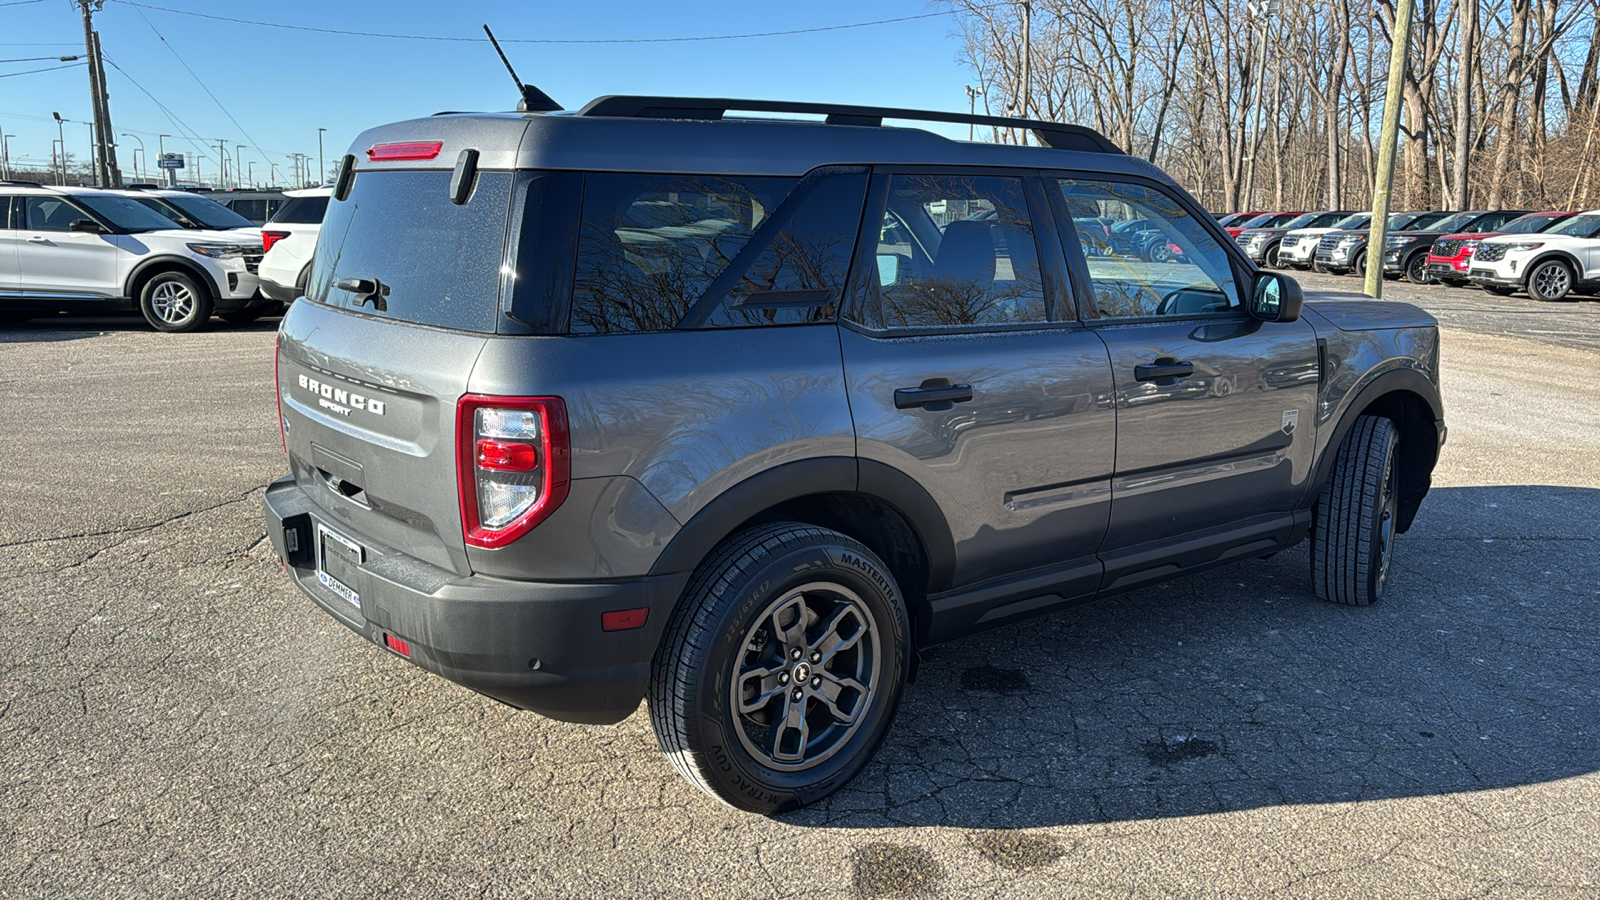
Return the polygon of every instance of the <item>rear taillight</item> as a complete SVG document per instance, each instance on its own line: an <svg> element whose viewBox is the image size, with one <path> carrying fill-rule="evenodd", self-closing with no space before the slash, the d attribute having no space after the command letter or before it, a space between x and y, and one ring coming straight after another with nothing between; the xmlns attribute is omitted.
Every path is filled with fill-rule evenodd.
<svg viewBox="0 0 1600 900"><path fill-rule="evenodd" d="M263 248L263 253L270 251L276 243L290 236L289 232L262 230Z"/></svg>
<svg viewBox="0 0 1600 900"><path fill-rule="evenodd" d="M467 545L491 549L506 546L524 535L550 515L566 499L570 478L570 450L564 401L556 397L506 397L465 394L458 403L457 418L458 484L464 535Z"/></svg>

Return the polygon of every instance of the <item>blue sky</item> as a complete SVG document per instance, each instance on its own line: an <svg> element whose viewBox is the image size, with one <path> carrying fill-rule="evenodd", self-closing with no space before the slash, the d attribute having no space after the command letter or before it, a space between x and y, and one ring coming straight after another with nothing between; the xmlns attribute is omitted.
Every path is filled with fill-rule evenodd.
<svg viewBox="0 0 1600 900"><path fill-rule="evenodd" d="M156 7L300 26L391 33L477 37L487 22L500 38L587 39L689 37L825 27L936 12L925 0L820 0L783 4L728 0L676 3L603 0L556 2L346 2L202 3L197 0L150 0L142 9L125 0L110 0L95 18L106 57L127 74L107 65L113 126L136 137L118 137L120 163L131 176L134 149L141 138L153 160L160 134L196 133L207 141L201 175L215 174L216 138L248 147L241 156L263 183L271 163L286 172L290 153L317 154L317 127L327 128L324 154L330 166L364 127L445 110L507 109L516 101L510 80L488 43L419 41L323 34L214 20L152 9ZM936 16L869 27L743 40L646 44L508 44L506 50L520 74L572 109L603 93L643 93L811 100L965 111L970 74L958 60L961 48L953 16ZM51 57L50 61L0 63L0 129L10 135L11 157L48 161L57 130L51 112L82 123L91 119L87 73L82 66L5 78L9 74L64 64L53 57L83 53L81 18L72 0L0 1L0 60ZM68 124L67 147L82 158L90 148L88 127ZM182 137L168 137L167 151L203 152Z"/></svg>

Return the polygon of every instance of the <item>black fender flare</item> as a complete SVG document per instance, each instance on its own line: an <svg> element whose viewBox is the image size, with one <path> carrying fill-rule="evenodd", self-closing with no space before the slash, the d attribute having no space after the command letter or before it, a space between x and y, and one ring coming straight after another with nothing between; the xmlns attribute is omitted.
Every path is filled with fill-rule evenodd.
<svg viewBox="0 0 1600 900"><path fill-rule="evenodd" d="M130 273L125 283L125 292L137 305L139 298L133 288L151 268L171 264L186 270L187 274L197 277L211 292L213 300L223 298L223 292L217 282L203 267L184 257L172 255L164 255L149 258L140 262Z"/></svg>
<svg viewBox="0 0 1600 900"><path fill-rule="evenodd" d="M1344 406L1344 410L1334 427L1309 482L1309 492L1302 504L1312 506L1326 489L1340 446L1362 412L1386 396L1393 394L1410 394L1419 397L1427 407L1430 416L1429 429L1444 420L1442 402L1437 388L1427 375L1415 368L1394 368L1379 374L1356 392ZM1416 495L1407 499L1409 510L1401 515L1407 528L1428 488L1425 484ZM1429 471L1436 463L1440 447L1437 435L1429 448Z"/></svg>
<svg viewBox="0 0 1600 900"><path fill-rule="evenodd" d="M782 464L753 475L723 492L685 522L652 567L650 575L690 573L710 554L711 550L744 523L770 508L811 495L829 493L859 493L871 496L898 511L922 542L929 567L929 593L949 587L955 568L955 546L942 510L931 496L910 477L886 464L852 457L820 457Z"/></svg>

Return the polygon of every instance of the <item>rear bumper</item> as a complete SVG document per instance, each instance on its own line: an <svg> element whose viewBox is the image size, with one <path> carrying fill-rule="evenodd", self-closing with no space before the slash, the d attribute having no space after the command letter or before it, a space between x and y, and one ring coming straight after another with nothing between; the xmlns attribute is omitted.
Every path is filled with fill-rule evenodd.
<svg viewBox="0 0 1600 900"><path fill-rule="evenodd" d="M280 303L288 304L298 299L298 290L293 287L286 287L269 278L262 276L259 286L261 294L267 298Z"/></svg>
<svg viewBox="0 0 1600 900"><path fill-rule="evenodd" d="M632 714L645 694L653 655L667 618L689 577L688 573L604 582L538 583L477 576L461 576L373 543L341 522L329 521L290 477L271 483L263 500L267 535L297 586L329 615L378 646L386 647L386 634L408 642L411 663L500 701L563 721L612 724ZM363 545L367 554L354 583L359 607L319 583L314 547L319 523ZM613 632L601 631L602 612L648 608L643 628Z"/></svg>

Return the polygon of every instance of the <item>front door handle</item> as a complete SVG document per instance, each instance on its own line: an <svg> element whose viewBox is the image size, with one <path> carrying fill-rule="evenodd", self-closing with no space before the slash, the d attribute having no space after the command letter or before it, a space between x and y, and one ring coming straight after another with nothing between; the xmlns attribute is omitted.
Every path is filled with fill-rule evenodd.
<svg viewBox="0 0 1600 900"><path fill-rule="evenodd" d="M27 242L32 243L49 243L50 241L47 237L35 235L27 238Z"/></svg>
<svg viewBox="0 0 1600 900"><path fill-rule="evenodd" d="M1171 357L1159 357L1150 364L1136 365L1134 371L1136 380L1143 382L1152 381L1161 386L1172 386L1180 379L1191 376L1195 370L1191 362L1177 360Z"/></svg>
<svg viewBox="0 0 1600 900"><path fill-rule="evenodd" d="M954 403L971 401L974 397L973 387L967 384L951 384L948 379L939 378L926 380L918 388L905 388L894 390L894 401L897 409L924 408L933 411L945 411L953 408Z"/></svg>

